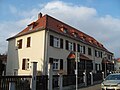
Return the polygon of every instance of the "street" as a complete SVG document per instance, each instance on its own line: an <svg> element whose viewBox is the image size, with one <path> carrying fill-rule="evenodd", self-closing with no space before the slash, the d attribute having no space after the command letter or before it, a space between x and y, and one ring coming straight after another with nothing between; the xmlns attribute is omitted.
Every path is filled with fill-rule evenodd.
<svg viewBox="0 0 120 90"><path fill-rule="evenodd" d="M98 85L89 86L89 87L80 88L79 90L100 90L100 84L96 84Z"/></svg>

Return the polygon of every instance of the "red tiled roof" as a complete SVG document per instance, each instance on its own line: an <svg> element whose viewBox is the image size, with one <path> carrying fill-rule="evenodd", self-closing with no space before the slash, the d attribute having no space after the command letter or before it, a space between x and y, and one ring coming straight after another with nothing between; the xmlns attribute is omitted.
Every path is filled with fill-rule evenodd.
<svg viewBox="0 0 120 90"><path fill-rule="evenodd" d="M41 29L48 29L61 34L64 35L65 35L72 38L79 40L83 42L99 48L102 49L103 49L109 52L104 46L92 37L74 28L56 19L50 16L46 15L43 16L36 21L31 23L31 24L27 25L29 26L27 27L22 31L15 36L11 38L14 38L25 34L37 31ZM67 33L64 33L62 28L66 28L67 29ZM29 29L32 24L32 28L33 26L32 30L29 30ZM75 37L73 33L76 33L76 37ZM12 39L10 38L6 40Z"/></svg>
<svg viewBox="0 0 120 90"><path fill-rule="evenodd" d="M117 58L117 62L120 62L120 58Z"/></svg>

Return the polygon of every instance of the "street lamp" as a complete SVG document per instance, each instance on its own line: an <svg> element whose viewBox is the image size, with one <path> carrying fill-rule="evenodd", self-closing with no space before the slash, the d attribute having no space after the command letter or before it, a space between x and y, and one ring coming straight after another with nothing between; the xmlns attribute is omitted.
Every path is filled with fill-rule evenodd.
<svg viewBox="0 0 120 90"><path fill-rule="evenodd" d="M80 53L78 52L75 53L76 66L75 75L76 73L76 90L78 90L78 62L80 61L78 61L80 58Z"/></svg>
<svg viewBox="0 0 120 90"><path fill-rule="evenodd" d="M104 51L104 57L103 57L105 64L105 78L107 75L107 71L106 73L107 69L107 64L106 66L107 62L107 55Z"/></svg>

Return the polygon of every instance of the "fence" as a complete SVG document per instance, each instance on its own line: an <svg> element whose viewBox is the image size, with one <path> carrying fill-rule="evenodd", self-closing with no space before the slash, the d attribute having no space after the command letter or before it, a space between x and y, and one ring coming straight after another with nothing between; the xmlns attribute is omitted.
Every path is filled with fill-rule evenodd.
<svg viewBox="0 0 120 90"><path fill-rule="evenodd" d="M93 73L93 82L100 81L103 79L102 73Z"/></svg>
<svg viewBox="0 0 120 90"><path fill-rule="evenodd" d="M30 90L30 86L31 78L33 77L29 76L0 76L0 90L9 90L9 83L11 82L15 83L15 90ZM36 90L47 90L48 86L48 76L46 75L44 76L37 76L36 86ZM64 86L75 85L76 83L76 76L74 75L63 75L63 88ZM59 79L59 75L53 75L53 88L58 87L59 87L59 82L58 84ZM95 73L97 74L93 74L93 82L100 81L102 80L102 73ZM79 75L78 76L78 84L80 84L84 83L83 80L83 74Z"/></svg>
<svg viewBox="0 0 120 90"><path fill-rule="evenodd" d="M9 90L9 83L15 83L15 90L30 90L30 88L31 76L1 76L0 79L0 90ZM37 84L36 88L38 88L35 90L47 90L47 83L48 77L46 76L37 76Z"/></svg>
<svg viewBox="0 0 120 90"><path fill-rule="evenodd" d="M63 75L63 86L75 85L76 83L76 75ZM58 87L60 86L58 85L59 83L58 84L59 79L59 75L53 75L53 88ZM79 75L78 78L78 84L84 83L83 82L83 75Z"/></svg>

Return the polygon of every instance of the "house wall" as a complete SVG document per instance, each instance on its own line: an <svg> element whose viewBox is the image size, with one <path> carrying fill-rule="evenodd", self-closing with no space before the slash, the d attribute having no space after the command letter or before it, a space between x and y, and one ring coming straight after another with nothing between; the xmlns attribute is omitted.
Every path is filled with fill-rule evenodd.
<svg viewBox="0 0 120 90"><path fill-rule="evenodd" d="M14 74L14 70L19 68L18 57L18 53L16 49L17 49L15 44L16 40L17 39L11 39L10 41L9 39L8 45L8 49L7 60L6 71L6 75L13 75Z"/></svg>
<svg viewBox="0 0 120 90"><path fill-rule="evenodd" d="M89 45L83 43L75 40L73 39L62 35L51 31L49 31L48 38L48 51L47 49L48 55L48 59L51 57L57 59L63 59L63 64L64 74L67 74L67 58L71 51L65 49L65 40L67 40L71 42L73 42L77 44L84 45L86 47L85 50L86 54L84 55L86 56L92 60L94 62L92 63L100 64L100 70L102 70L102 66L101 61L102 63L102 58L101 57L97 57L93 56L95 55L95 50L98 50L102 52L102 53L105 52L101 50L93 47ZM58 48L50 46L50 35L52 35L59 38L62 38L64 43L63 48L63 49ZM89 46L92 50L92 55L88 55L88 48ZM53 74L58 74L58 71L56 70L52 71L55 73ZM94 66L95 68L95 65Z"/></svg>
<svg viewBox="0 0 120 90"><path fill-rule="evenodd" d="M101 50L93 47L93 46L88 45L81 42L77 41L73 39L62 35L54 32L52 31L47 31L46 35L45 32L45 30L42 31L40 31L25 35L24 36L18 37L15 39L10 39L9 41L8 50L7 71L7 75L14 75L14 72L17 71L18 75L30 75L31 73L31 62L36 61L34 62L38 62L37 65L37 70L38 72L42 72L42 74L48 74L48 70L49 58L51 57L57 59L63 59L63 66L64 74L67 74L67 58L71 51L65 49L65 40L67 40L74 43L86 46L85 51L87 53L83 54L93 61L93 67L95 67L95 64L99 64L100 66L100 70L102 70L102 65L101 63L103 58L99 57L95 57L95 50L101 51L102 53L105 52ZM64 43L63 48L64 49L57 48L50 46L50 35L52 35L59 38L62 38ZM25 70L22 70L22 60L25 58L30 60L29 63L30 64L29 69ZM22 49L17 49L17 41L19 40L22 39L23 41L22 45ZM27 37L31 37L31 47L27 48L26 46L27 42ZM88 48L89 46L92 50L92 55L88 55ZM55 70L54 69L53 74L58 74L58 71L60 70ZM93 68L94 70L96 69L94 68Z"/></svg>
<svg viewBox="0 0 120 90"><path fill-rule="evenodd" d="M26 35L19 37L17 37L17 38L13 40L9 40L8 55L8 60L7 67L8 71L7 69L7 74L10 74L8 73L12 74L14 73L14 69L18 69L18 75L30 75L31 73L31 62L36 61L34 62L38 62L37 65L37 71L42 72L43 72L44 62L43 63L44 59L44 47L45 39L44 41L45 37L45 30L37 32L36 32ZM22 70L22 60L24 59L29 59L29 69L25 70ZM15 49L16 46L17 48L17 41L19 40L22 39L22 49ZM31 45L30 47L26 47L27 43L27 37L31 37ZM10 72L9 70L10 68Z"/></svg>

